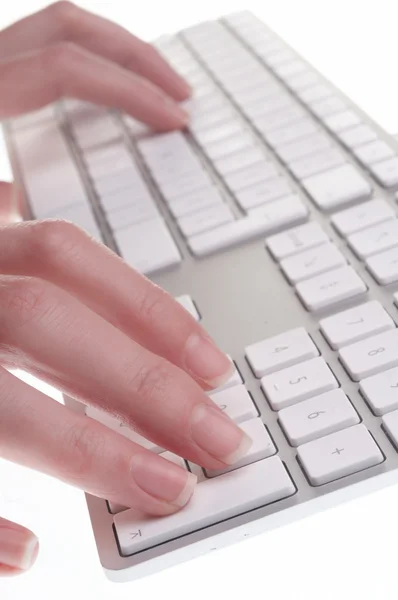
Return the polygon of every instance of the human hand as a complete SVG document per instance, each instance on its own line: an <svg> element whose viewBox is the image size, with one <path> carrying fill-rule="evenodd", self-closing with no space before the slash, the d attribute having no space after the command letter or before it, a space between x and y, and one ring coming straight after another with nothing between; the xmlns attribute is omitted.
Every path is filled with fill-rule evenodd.
<svg viewBox="0 0 398 600"><path fill-rule="evenodd" d="M187 312L166 293L125 264L120 258L70 223L59 221L39 221L0 226L0 364L28 371L82 402L105 410L160 446L209 469L221 468L238 460L250 447L250 439L209 399L204 390L218 386L231 375L231 363ZM52 400L0 367L0 456L53 476L100 497L156 515L167 515L182 507L194 492L195 476L88 418ZM19 525L0 519L0 574L16 574L30 567L37 553L37 540L34 534ZM0 190L5 197L13 188L4 186Z"/></svg>
<svg viewBox="0 0 398 600"><path fill-rule="evenodd" d="M63 97L70 97L120 109L156 129L165 130L184 127L188 121L188 116L178 104L190 96L190 87L167 63L153 46L144 42L119 26L63 0L14 24L0 32L0 120L38 109Z"/></svg>

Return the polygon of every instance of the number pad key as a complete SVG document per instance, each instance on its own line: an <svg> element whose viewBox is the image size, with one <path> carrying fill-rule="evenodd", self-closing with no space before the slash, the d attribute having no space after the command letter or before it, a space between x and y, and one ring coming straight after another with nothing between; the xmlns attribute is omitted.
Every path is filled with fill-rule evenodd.
<svg viewBox="0 0 398 600"><path fill-rule="evenodd" d="M394 329L378 335L345 347L339 351L340 358L350 375L354 381L359 381L365 378L376 374L382 371L398 366L398 330Z"/></svg>
<svg viewBox="0 0 398 600"><path fill-rule="evenodd" d="M236 463L224 469L210 470L205 470L206 476L211 478L237 469L252 463L269 457L276 453L276 449L268 432L260 418L249 420L240 425L240 428L249 436L252 441L252 445L242 459Z"/></svg>
<svg viewBox="0 0 398 600"><path fill-rule="evenodd" d="M227 474L199 482L191 500L184 509L166 517L158 517L138 515L136 511L128 510L115 515L114 524L122 555L129 555L224 520L295 494L296 489L282 462L277 455L236 470L233 475Z"/></svg>
<svg viewBox="0 0 398 600"><path fill-rule="evenodd" d="M372 301L354 308L344 311L320 321L320 326L322 332L333 349L337 349L346 345L351 344L366 338L394 328L395 326L394 322L378 301Z"/></svg>
<svg viewBox="0 0 398 600"><path fill-rule="evenodd" d="M277 234L268 238L267 243L267 247L276 260L280 260L312 248L317 247L328 242L329 238L318 222L311 222L282 233Z"/></svg>
<svg viewBox="0 0 398 600"><path fill-rule="evenodd" d="M384 416L382 420L383 426L390 438L394 444L398 449L398 411L395 411Z"/></svg>
<svg viewBox="0 0 398 600"><path fill-rule="evenodd" d="M281 267L284 273L290 282L294 284L300 281L308 279L320 274L345 265L346 260L342 253L332 244L329 243L315 248L286 259L281 262Z"/></svg>
<svg viewBox="0 0 398 600"><path fill-rule="evenodd" d="M395 213L391 206L384 200L376 199L364 203L356 207L350 208L335 214L331 220L334 226L342 236L347 236L367 228L389 220L395 218Z"/></svg>
<svg viewBox="0 0 398 600"><path fill-rule="evenodd" d="M393 410L398 409L398 369L397 367L367 378L362 380L359 385L360 392L366 400L375 414L379 416L383 415Z"/></svg>
<svg viewBox="0 0 398 600"><path fill-rule="evenodd" d="M316 358L266 376L261 379L261 387L271 406L275 411L297 403L308 398L327 392L338 387L339 385L335 377L326 363L322 358Z"/></svg>
<svg viewBox="0 0 398 600"><path fill-rule="evenodd" d="M363 259L367 257L398 245L398 219L393 219L352 235L348 237L348 242L350 246L359 257Z"/></svg>
<svg viewBox="0 0 398 600"><path fill-rule="evenodd" d="M366 261L366 266L376 280L381 285L386 285L394 283L398 280L398 247L396 247L386 251L370 257Z"/></svg>
<svg viewBox="0 0 398 600"><path fill-rule="evenodd" d="M341 389L336 389L284 409L279 412L279 421L289 440L293 446L298 446L331 433L356 424L360 422L359 417L349 400Z"/></svg>
<svg viewBox="0 0 398 600"><path fill-rule="evenodd" d="M366 428L362 423L300 446L298 450L298 457L311 483L316 486L321 485L352 474L381 463L384 459L383 455Z"/></svg>
<svg viewBox="0 0 398 600"><path fill-rule="evenodd" d="M351 266L345 266L317 276L309 280L298 283L296 287L297 292L306 307L311 311L316 311L340 302L366 293L367 289L365 284Z"/></svg>
<svg viewBox="0 0 398 600"><path fill-rule="evenodd" d="M258 415L257 409L244 385L237 385L230 388L212 393L208 394L214 403L232 419L237 423L241 423L257 417Z"/></svg>
<svg viewBox="0 0 398 600"><path fill-rule="evenodd" d="M307 333L304 328L297 328L248 346L245 351L247 359L257 378L295 364L320 355L317 348Z"/></svg>

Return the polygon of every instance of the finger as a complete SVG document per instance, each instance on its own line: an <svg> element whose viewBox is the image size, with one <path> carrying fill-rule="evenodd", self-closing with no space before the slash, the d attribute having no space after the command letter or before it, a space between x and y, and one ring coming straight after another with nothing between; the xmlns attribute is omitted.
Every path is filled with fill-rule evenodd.
<svg viewBox="0 0 398 600"><path fill-rule="evenodd" d="M41 50L34 51L0 63L0 117L6 118L38 109L63 97L71 97L103 105L116 107L157 129L165 130L183 127L187 122L187 113L158 88L143 78L128 71L71 43L61 43Z"/></svg>
<svg viewBox="0 0 398 600"><path fill-rule="evenodd" d="M82 414L76 413L29 386L0 367L0 436L1 442L0 454L3 458L45 473L99 497L152 514L163 515L173 513L187 503L193 492L197 477L188 471L132 442ZM0 563L2 558L0 549Z"/></svg>
<svg viewBox="0 0 398 600"><path fill-rule="evenodd" d="M5 364L19 367L51 383L63 391L84 402L106 410L162 447L207 468L219 468L233 463L246 453L250 443L247 437L210 399L186 373L142 347L69 294L51 284L38 279L2 276L0 280L0 358Z"/></svg>
<svg viewBox="0 0 398 600"><path fill-rule="evenodd" d="M63 41L72 41L93 53L103 57L137 73L150 80L168 94L179 101L187 99L191 91L188 85L160 55L155 48L136 37L120 26L80 8L69 2L60 1L12 25L0 33L0 56L7 57L37 49Z"/></svg>
<svg viewBox="0 0 398 600"><path fill-rule="evenodd" d="M6 182L0 182L0 226L9 223L21 220L21 190L18 189L17 185Z"/></svg>
<svg viewBox="0 0 398 600"><path fill-rule="evenodd" d="M37 538L31 531L20 525L0 517L0 576L9 576L21 574L30 568L34 563L37 557L39 549L39 544Z"/></svg>
<svg viewBox="0 0 398 600"><path fill-rule="evenodd" d="M228 358L217 347L200 325L196 323L184 308L164 291L131 268L105 246L95 243L81 230L69 223L60 221L43 221L16 225L0 230L0 273L38 277L51 282L64 289L150 351L165 358L186 371L206 389L218 387L230 377L233 371L233 366Z"/></svg>

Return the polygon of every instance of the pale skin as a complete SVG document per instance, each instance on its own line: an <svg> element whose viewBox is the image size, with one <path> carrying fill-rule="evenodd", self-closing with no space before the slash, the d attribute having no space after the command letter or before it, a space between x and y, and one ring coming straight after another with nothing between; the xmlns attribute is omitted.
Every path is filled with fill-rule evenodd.
<svg viewBox="0 0 398 600"><path fill-rule="evenodd" d="M218 386L231 375L231 363L201 327L169 295L125 264L120 258L70 223L59 221L15 222L18 192L12 184L0 183L0 378L0 457L45 473L98 496L155 515L165 516L182 508L194 493L195 476L115 433L100 424L61 405L12 375L6 368L20 368L40 377L74 398L107 411L159 445L207 468L219 468L237 461L247 450L251 440L211 402L205 391ZM189 119L178 103L190 97L190 89L153 48L116 25L66 2L59 2L0 32L0 120L38 109L62 97L72 97L118 108L158 130L170 130L184 127ZM0 518L0 576L24 573L35 561L39 550L36 536L23 526Z"/></svg>

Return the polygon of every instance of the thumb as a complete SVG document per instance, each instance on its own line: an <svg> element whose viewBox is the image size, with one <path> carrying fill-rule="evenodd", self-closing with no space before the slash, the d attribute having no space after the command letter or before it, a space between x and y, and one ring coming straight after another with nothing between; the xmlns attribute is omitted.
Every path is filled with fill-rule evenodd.
<svg viewBox="0 0 398 600"><path fill-rule="evenodd" d="M0 518L0 577L5 576L18 575L28 570L34 563L38 555L39 545L37 537L31 531L20 525L2 518Z"/></svg>
<svg viewBox="0 0 398 600"><path fill-rule="evenodd" d="M5 182L0 182L0 225L21 220L22 192L16 184Z"/></svg>

